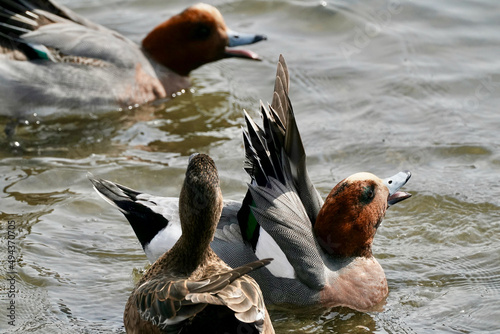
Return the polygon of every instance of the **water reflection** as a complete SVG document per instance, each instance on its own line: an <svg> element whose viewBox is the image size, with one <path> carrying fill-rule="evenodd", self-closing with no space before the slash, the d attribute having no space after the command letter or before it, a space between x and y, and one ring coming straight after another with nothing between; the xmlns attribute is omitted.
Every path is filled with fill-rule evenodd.
<svg viewBox="0 0 500 334"><path fill-rule="evenodd" d="M390 291L382 313L361 313L341 308L314 311L270 309L278 333L417 333L440 332L463 333L493 332L499 329L500 304L499 238L500 232L500 166L498 100L498 33L499 11L488 1L443 3L427 1L401 3L402 9L381 32L348 58L335 51L344 43L354 44L355 31L369 19L368 14L388 7L388 1L362 2L228 2L220 5L222 13L235 29L267 32L269 43L254 47L265 59L251 67L232 60L214 64L193 73L193 89L173 99L128 110L94 114L84 109L81 115L64 115L43 119L36 117L18 125L11 138L0 132L0 222L3 231L7 220L16 220L19 250L16 265L19 272L18 293L18 327L6 328L4 306L0 307L0 332L68 333L123 333L122 311L137 276L148 265L142 250L125 218L97 197L86 178L87 172L161 196L178 196L188 155L195 151L212 154L220 172L224 197L241 200L248 181L242 169L241 131L243 107L253 114L260 100L270 101L277 56L284 53L291 71L291 96L308 156L310 176L323 196L339 181L354 172L369 171L385 177L400 169L412 169L413 179L407 190L413 194L412 200L390 209L375 238L373 251L385 271ZM96 4L68 1L94 20L141 35L144 22L133 18L136 14L161 20L162 16L175 11L163 2L116 4L114 0ZM2 130L12 119L0 118ZM186 7L185 3L174 1L171 6ZM0 250L5 255L3 238Z"/></svg>

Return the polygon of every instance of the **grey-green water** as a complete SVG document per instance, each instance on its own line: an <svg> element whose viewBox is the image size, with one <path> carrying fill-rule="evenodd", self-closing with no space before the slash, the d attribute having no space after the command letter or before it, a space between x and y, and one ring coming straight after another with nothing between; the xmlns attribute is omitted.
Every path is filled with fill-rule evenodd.
<svg viewBox="0 0 500 334"><path fill-rule="evenodd" d="M229 26L236 30L267 33L269 41L249 47L263 57L262 63L228 60L203 67L192 74L193 90L161 105L142 107L131 111L72 115L33 120L19 128L14 141L0 136L0 203L2 272L0 286L0 332L5 333L123 333L122 311L137 276L148 263L128 223L119 212L102 201L94 192L85 176L87 172L151 193L168 196L177 196L190 152L206 152L216 160L221 177L224 197L241 200L248 180L242 168L243 151L241 143L242 108L257 116L258 100L270 101L278 55L284 53L291 72L291 98L306 149L310 176L324 197L339 180L358 171L369 171L383 177L408 168L414 175L405 188L414 197L391 208L375 239L373 252L386 272L390 291L383 313L361 313L342 308L311 312L271 309L277 333L485 333L500 332L500 116L497 109L500 102L500 6L493 0L463 1L226 1L210 2L220 8ZM173 1L66 0L62 3L93 20L121 32L137 41L154 25L192 2ZM8 325L8 233L9 226L15 226L16 315L15 326ZM9 120L1 119L2 128Z"/></svg>

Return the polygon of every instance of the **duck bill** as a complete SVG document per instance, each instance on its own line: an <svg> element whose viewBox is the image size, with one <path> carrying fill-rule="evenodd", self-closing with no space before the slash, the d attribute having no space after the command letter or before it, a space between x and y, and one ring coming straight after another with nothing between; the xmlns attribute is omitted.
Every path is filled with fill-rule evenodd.
<svg viewBox="0 0 500 334"><path fill-rule="evenodd" d="M235 57L248 59L255 60L262 60L257 53L248 50L236 49L230 49L230 48L243 45L247 45L256 43L263 40L267 40L267 36L263 35L240 33L230 30L227 31L228 37L228 46L225 50L225 58Z"/></svg>
<svg viewBox="0 0 500 334"><path fill-rule="evenodd" d="M400 172L395 175L385 179L383 179L383 182L389 190L388 203L389 207L412 196L407 192L397 191L407 183L411 176L411 172L407 170L406 171Z"/></svg>

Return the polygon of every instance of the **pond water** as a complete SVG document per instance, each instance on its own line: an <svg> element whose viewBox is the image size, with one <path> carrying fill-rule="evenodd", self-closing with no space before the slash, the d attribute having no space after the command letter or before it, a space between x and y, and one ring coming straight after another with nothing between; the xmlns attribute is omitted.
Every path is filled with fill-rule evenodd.
<svg viewBox="0 0 500 334"><path fill-rule="evenodd" d="M192 89L169 101L128 110L94 114L89 110L43 118L32 118L18 128L14 138L0 134L0 190L1 251L0 333L123 333L122 312L135 280L149 263L125 217L98 197L86 177L87 172L153 194L177 197L190 153L207 152L217 162L225 198L239 200L244 196L248 179L242 168L243 152L242 142L243 108L256 118L260 99L270 102L278 54L284 54L291 74L291 98L308 157L310 177L324 197L339 180L359 171L370 171L384 178L406 168L414 174L404 189L414 196L390 209L375 238L373 252L385 271L390 292L382 312L362 313L343 308L311 311L270 308L276 333L500 333L500 114L500 8L495 0L395 1L243 1L230 0L210 2L221 10L229 27L239 31L266 33L269 40L249 47L263 57L262 63L231 59L204 66L192 73ZM157 23L185 8L191 1L64 0L60 2L96 22L116 30L138 42ZM8 253L7 230L15 229L16 257L16 326L7 325ZM0 117L1 128L10 121Z"/></svg>

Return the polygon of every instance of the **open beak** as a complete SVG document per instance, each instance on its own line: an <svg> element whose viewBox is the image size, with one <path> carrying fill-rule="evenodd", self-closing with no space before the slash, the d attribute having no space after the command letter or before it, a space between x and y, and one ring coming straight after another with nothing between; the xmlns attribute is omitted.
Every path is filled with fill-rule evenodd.
<svg viewBox="0 0 500 334"><path fill-rule="evenodd" d="M228 38L228 46L225 50L225 58L233 57L244 58L254 60L261 60L259 56L254 52L248 50L236 49L229 49L229 48L237 46L253 44L263 40L267 40L267 37L265 35L261 35L241 33L236 32L232 30L227 30Z"/></svg>
<svg viewBox="0 0 500 334"><path fill-rule="evenodd" d="M388 203L389 207L412 196L411 194L404 192L398 190L405 185L411 176L411 172L407 170L406 171L400 172L393 176L382 180L389 190Z"/></svg>

